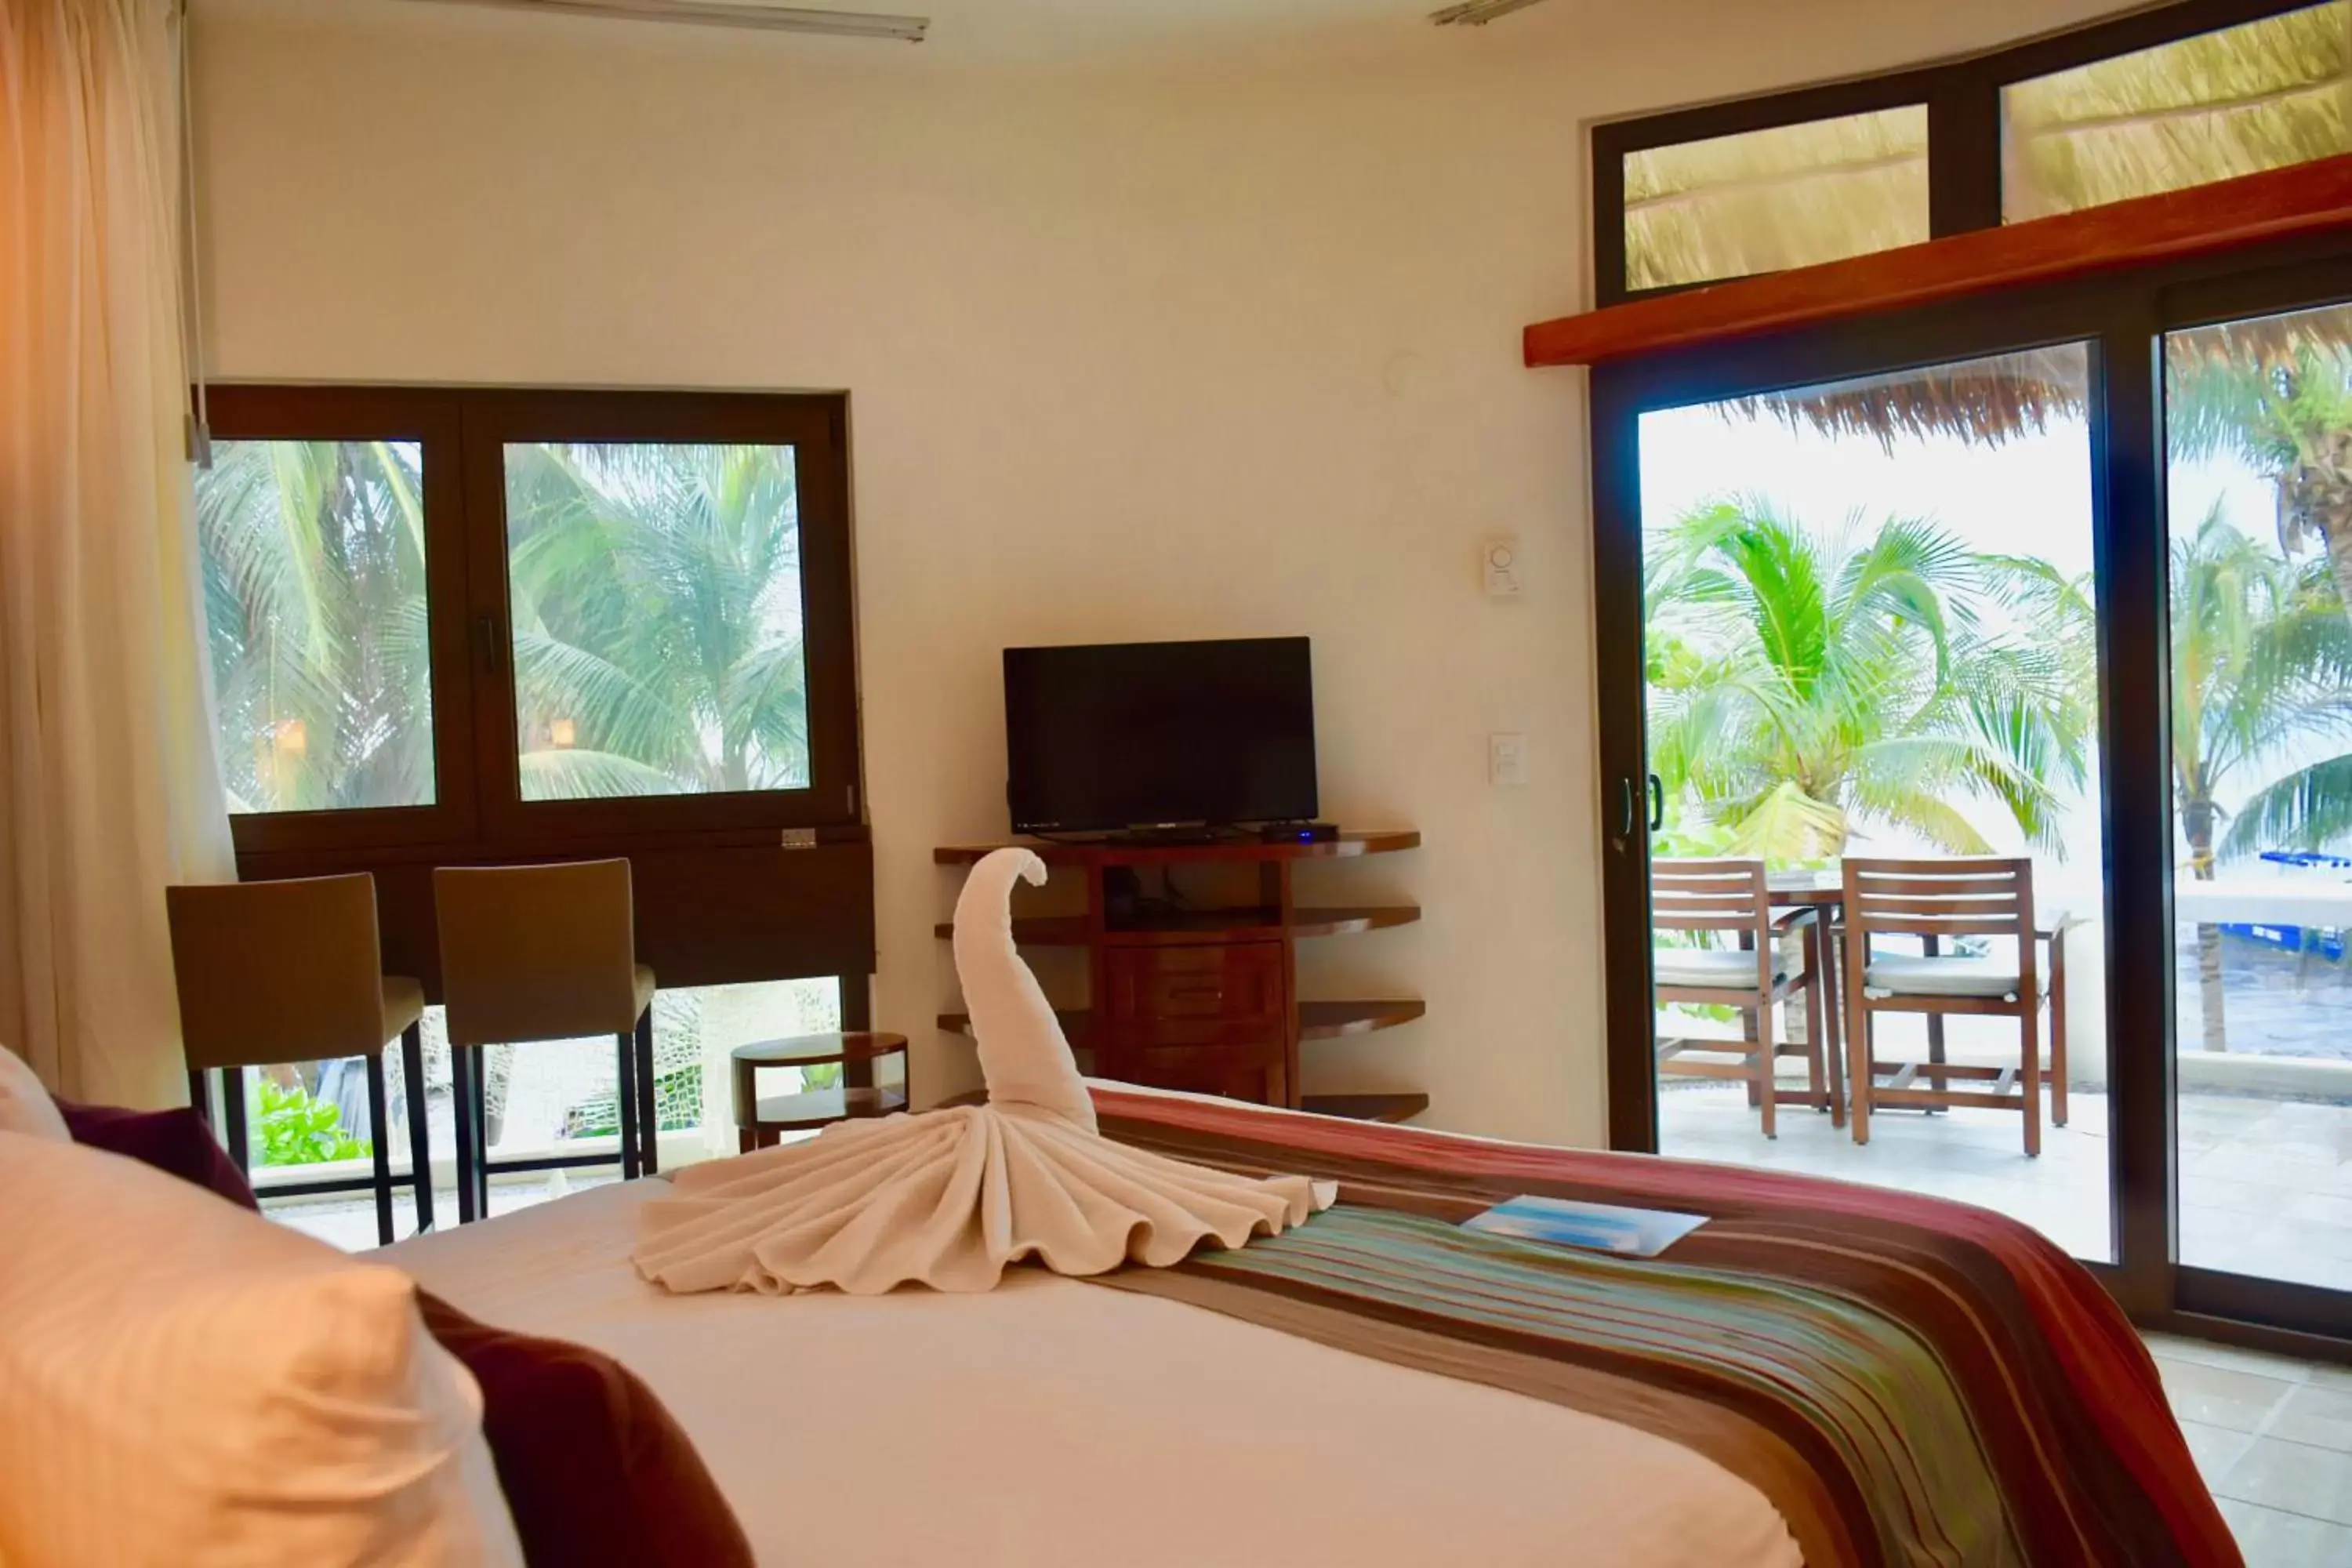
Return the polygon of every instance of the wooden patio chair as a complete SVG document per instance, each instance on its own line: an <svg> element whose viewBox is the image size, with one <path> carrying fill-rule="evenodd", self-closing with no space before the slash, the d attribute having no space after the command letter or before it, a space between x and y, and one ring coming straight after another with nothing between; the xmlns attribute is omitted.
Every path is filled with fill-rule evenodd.
<svg viewBox="0 0 2352 1568"><path fill-rule="evenodd" d="M2036 928L2032 861L2021 858L1971 857L1926 859L1847 858L1843 861L1847 1021L1854 1141L1867 1143L1871 1110L1885 1106L1915 1107L1932 1111L1963 1106L2021 1110L2025 1153L2039 1156L2043 1073L2039 1032L2044 1002L2051 1009L2049 1077L2052 1121L2062 1127L2066 1122L2066 1066L2063 956L2066 921L2045 932ZM2020 1061L2015 1067L1951 1063L1944 1058L1942 1019L1949 1015L2007 1016L2020 1021ZM1927 1015L1930 1056L1925 1062L1882 1062L1875 1058L1874 1022L1883 1011ZM1940 951L1945 938L1988 936L2014 943L2014 952L1971 957ZM1920 938L1920 955L1876 954L1872 939L1896 935ZM2038 943L2051 942L2048 985L2037 969Z"/></svg>
<svg viewBox="0 0 2352 1568"><path fill-rule="evenodd" d="M1777 914L1771 905L1764 864L1755 859L1686 859L1653 862L1653 930L1729 934L1738 939L1736 948L1653 946L1654 1001L1660 1006L1675 1004L1717 1005L1740 1009L1746 1016L1746 1040L1660 1037L1656 1045L1656 1070L1662 1075L1744 1080L1767 1138L1777 1138L1777 1106L1791 1102L1830 1111L1833 1126L1844 1124L1844 1099L1834 1011L1822 1006L1824 963L1830 951L1814 909L1800 908ZM1805 1040L1801 1043L1776 1040L1780 1004L1801 991L1805 998ZM1780 1058L1795 1055L1805 1058L1809 1086L1802 1091L1779 1089L1774 1072ZM1801 935L1801 969L1791 972L1785 963L1780 939L1792 932Z"/></svg>

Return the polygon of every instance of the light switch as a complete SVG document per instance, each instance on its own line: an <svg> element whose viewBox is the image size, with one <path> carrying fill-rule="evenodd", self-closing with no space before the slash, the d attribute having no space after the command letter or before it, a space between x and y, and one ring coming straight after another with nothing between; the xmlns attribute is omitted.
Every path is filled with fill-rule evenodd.
<svg viewBox="0 0 2352 1568"><path fill-rule="evenodd" d="M1521 570L1518 542L1516 536L1490 536L1480 547L1485 592L1487 596L1496 598L1517 598L1521 593Z"/></svg>
<svg viewBox="0 0 2352 1568"><path fill-rule="evenodd" d="M1496 733L1489 735L1489 761L1490 781L1495 785L1525 785L1528 781L1527 741L1523 733Z"/></svg>

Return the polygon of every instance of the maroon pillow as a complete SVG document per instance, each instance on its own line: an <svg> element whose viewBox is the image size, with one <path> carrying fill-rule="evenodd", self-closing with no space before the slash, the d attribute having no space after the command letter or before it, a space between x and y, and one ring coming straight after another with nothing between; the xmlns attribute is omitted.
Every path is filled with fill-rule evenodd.
<svg viewBox="0 0 2352 1568"><path fill-rule="evenodd" d="M131 1158L205 1188L243 1207L258 1212L259 1206L252 1187L196 1112L186 1107L149 1112L116 1107L79 1104L60 1099L56 1101L74 1142Z"/></svg>
<svg viewBox="0 0 2352 1568"><path fill-rule="evenodd" d="M480 1322L420 1289L415 1294L425 1325L437 1342L472 1373L484 1394L483 1429L527 1562L535 1565L635 1565L638 1568L751 1568L755 1556L736 1518L682 1429L646 1383L612 1358L585 1346L504 1331Z"/></svg>

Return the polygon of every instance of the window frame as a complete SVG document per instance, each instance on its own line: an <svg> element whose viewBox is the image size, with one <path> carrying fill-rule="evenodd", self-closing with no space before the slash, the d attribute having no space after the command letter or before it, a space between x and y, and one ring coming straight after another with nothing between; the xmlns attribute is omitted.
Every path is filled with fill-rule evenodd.
<svg viewBox="0 0 2352 1568"><path fill-rule="evenodd" d="M1589 137L1595 309L1732 281L1727 278L1643 289L1627 288L1623 158L1631 153L1884 110L1925 104L1928 121L1929 238L2002 226L2002 89L2011 84L2308 7L2321 0L2181 0L2176 3L1941 63L1592 125Z"/></svg>
<svg viewBox="0 0 2352 1568"><path fill-rule="evenodd" d="M436 802L427 806L238 814L230 820L239 855L435 847L496 857L677 838L772 843L780 831L814 828L822 837L858 837L860 768L844 395L610 391L555 388L417 388L245 384L208 388L214 439L415 439L422 447ZM801 790L527 802L520 798L509 616L503 447L521 440L788 445L794 448L811 778Z"/></svg>
<svg viewBox="0 0 2352 1568"><path fill-rule="evenodd" d="M2339 234L2272 242L1838 321L1658 352L1596 366L1591 374L1592 529L1600 779L1605 791L1648 770L1644 613L1642 583L1639 421L1643 412L2078 340L2097 344L2089 406L2099 616L2100 791L2108 961L2104 977L2079 976L2073 984L2105 984L2108 1062L2112 1263L2084 1263L2137 1324L2298 1353L2343 1338L2344 1290L2181 1261L2175 1238L2182 1150L2174 1133L2177 1099L2174 887L2168 483L2162 340L2167 333L2248 317L2352 303L2352 237ZM1601 840L1608 1147L1654 1154L1658 1149L1647 837L1611 832ZM2137 984L2116 954L2160 954L2165 985Z"/></svg>
<svg viewBox="0 0 2352 1568"><path fill-rule="evenodd" d="M454 449L458 429L456 405L436 395L396 388L254 385L208 387L210 435L215 441L415 441L424 454L420 495L425 510L425 584L435 797L432 805L235 814L228 818L238 852L391 847L471 840L478 834L477 780L472 749L473 692L465 637L466 568L460 531L434 521L463 511L456 465L430 461L431 452Z"/></svg>

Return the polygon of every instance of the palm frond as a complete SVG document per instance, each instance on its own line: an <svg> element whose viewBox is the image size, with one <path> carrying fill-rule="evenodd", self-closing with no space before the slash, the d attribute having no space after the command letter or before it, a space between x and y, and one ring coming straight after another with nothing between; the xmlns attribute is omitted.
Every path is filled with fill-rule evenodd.
<svg viewBox="0 0 2352 1568"><path fill-rule="evenodd" d="M613 798L697 793L672 773L611 752L573 749L533 749L518 754L522 798L532 801L590 798Z"/></svg>
<svg viewBox="0 0 2352 1568"><path fill-rule="evenodd" d="M1760 858L1773 864L1788 864L1827 858L1841 852L1847 834L1846 814L1838 806L1809 797L1793 781L1783 781L1742 814L1733 826L1723 853L1734 856Z"/></svg>
<svg viewBox="0 0 2352 1568"><path fill-rule="evenodd" d="M2352 756L2337 756L2301 768L2255 793L2231 820L2218 847L2223 858L2243 858L2272 848L2321 849L2352 836Z"/></svg>

